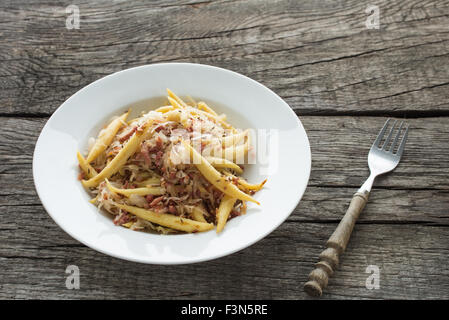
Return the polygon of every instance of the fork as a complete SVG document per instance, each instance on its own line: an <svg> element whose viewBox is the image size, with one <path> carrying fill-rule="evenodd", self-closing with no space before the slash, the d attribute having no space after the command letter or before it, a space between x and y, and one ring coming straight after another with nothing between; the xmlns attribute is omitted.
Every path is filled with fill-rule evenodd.
<svg viewBox="0 0 449 320"><path fill-rule="evenodd" d="M368 163L370 171L370 175L366 181L354 195L347 211L334 232L326 243L326 249L319 255L320 261L315 265L316 267L309 275L309 281L305 283L304 288L305 292L312 296L321 296L323 289L327 286L329 277L331 276L338 265L340 256L345 250L352 232L355 223L366 204L374 181L377 176L391 171L396 168L400 160L404 150L408 134L408 125L403 134L399 147L398 144L405 123L402 120L392 142L392 138L395 131L397 120L392 125L387 137L383 139L392 119L388 119L380 131L371 148L368 155Z"/></svg>

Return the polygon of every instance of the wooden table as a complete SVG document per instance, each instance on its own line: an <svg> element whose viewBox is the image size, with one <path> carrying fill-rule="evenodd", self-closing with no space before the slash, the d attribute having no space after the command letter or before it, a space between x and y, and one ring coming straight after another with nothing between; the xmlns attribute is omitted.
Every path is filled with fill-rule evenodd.
<svg viewBox="0 0 449 320"><path fill-rule="evenodd" d="M0 209L0 298L113 298L292 299L304 299L303 285L325 243L344 213L352 195L368 175L366 156L373 139L387 117L406 118L410 126L410 135L402 162L394 172L376 181L370 201L356 226L348 248L323 297L327 299L381 298L430 299L449 298L449 19L449 1L378 1L380 29L368 29L365 22L372 13L364 12L372 1L258 1L116 1L0 0L0 172L1 186ZM297 114L307 130L313 157L311 178L303 199L287 221L261 242L230 256L200 264L177 266L153 266L122 261L97 252L77 242L58 227L44 210L36 194L32 177L32 159L35 142L44 124L57 107L76 91L95 80L119 70L151 63L176 61L203 63L231 69L263 83L285 99ZM74 264L81 270L80 290L66 290L66 266ZM368 290L365 285L367 265L377 265L380 270L380 289ZM66 6L76 4L80 11L80 29L66 29Z"/></svg>

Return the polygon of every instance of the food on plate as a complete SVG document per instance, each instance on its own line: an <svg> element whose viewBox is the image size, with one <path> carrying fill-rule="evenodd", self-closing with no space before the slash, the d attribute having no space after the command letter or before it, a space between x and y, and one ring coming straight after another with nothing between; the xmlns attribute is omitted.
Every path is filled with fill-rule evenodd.
<svg viewBox="0 0 449 320"><path fill-rule="evenodd" d="M177 232L204 232L216 228L217 233L221 232L229 219L246 213L247 202L260 203L252 196L261 189L267 180L253 185L241 177L244 171L243 165L251 148L249 130L238 130L228 123L225 115L219 114L204 102L185 102L168 88L168 104L143 114L135 119L128 120L130 110L113 119L101 130L96 139L91 139L89 149L84 157L79 151L77 155L80 171L79 178L84 187L88 189L94 198L90 202L112 214L115 224L134 230L150 230L165 234Z"/></svg>

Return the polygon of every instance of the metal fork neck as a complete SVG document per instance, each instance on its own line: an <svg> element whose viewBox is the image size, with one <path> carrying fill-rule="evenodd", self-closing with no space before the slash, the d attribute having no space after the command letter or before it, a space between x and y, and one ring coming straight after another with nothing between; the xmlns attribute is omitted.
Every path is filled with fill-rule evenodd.
<svg viewBox="0 0 449 320"><path fill-rule="evenodd" d="M370 192L376 175L375 175L371 173L367 180L364 183L359 189L357 192L365 194Z"/></svg>

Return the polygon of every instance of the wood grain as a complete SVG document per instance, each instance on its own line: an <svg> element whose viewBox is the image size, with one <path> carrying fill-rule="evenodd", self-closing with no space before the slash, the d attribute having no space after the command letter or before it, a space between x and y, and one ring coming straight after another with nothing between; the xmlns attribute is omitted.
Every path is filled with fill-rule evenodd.
<svg viewBox="0 0 449 320"><path fill-rule="evenodd" d="M368 15L364 11L372 1L278 1L273 6L269 0L194 2L179 3L169 1L146 2L98 1L77 0L81 16L80 30L69 30L65 28L67 1L52 1L42 5L38 2L5 2L1 5L0 16L2 23L0 55L1 114L49 115L69 96L91 82L113 72L148 63L185 61L210 64L235 70L260 81L278 93L300 114L388 114L413 116L422 115L448 115L449 32L447 28L449 1L424 2L418 1L377 1L381 16L381 29L368 31L364 25Z"/></svg>
<svg viewBox="0 0 449 320"><path fill-rule="evenodd" d="M59 299L63 298L176 299L306 299L302 286L325 241L335 228L336 224L299 223L289 220L269 236L252 247L227 257L199 264L179 266L161 266L137 264L112 258L80 245L57 227L42 209L38 215L27 206L7 210L6 220L2 224L0 256L0 298L48 298ZM449 239L448 227L431 227L419 225L356 225L352 239L338 269L331 280L323 298L356 299L407 299L419 297L425 299L449 299L449 283L440 280L449 277L448 269L443 267L447 262L447 243ZM81 275L80 290L69 290L65 288L65 268L70 264L78 265ZM368 265L377 265L380 269L380 290L366 290L365 282L369 275L365 271ZM12 214L21 212L21 220L14 219Z"/></svg>
<svg viewBox="0 0 449 320"><path fill-rule="evenodd" d="M410 126L409 140L401 164L394 172L376 180L370 199L356 225L350 242L324 296L330 299L449 299L448 269L449 211L449 147L449 0L375 1L380 10L380 30L366 30L367 7L373 1L340 1L236 0L128 1L0 0L0 211L0 299L60 298L175 299L306 299L302 287L319 254L346 210L352 196L368 175L366 156L373 139L387 117L406 118ZM131 67L158 62L192 62L209 64L237 71L263 83L285 99L300 118L308 134L312 152L312 174L304 197L287 221L265 239L247 249L227 257L199 264L182 266L151 266L117 260L87 248L64 233L48 216L37 197L32 178L32 157L36 140L47 119L61 103L82 87L108 74ZM79 266L81 273L81 290L65 289L65 269L70 263ZM65 29L66 7L71 4L80 6L81 22L79 31ZM365 285L367 265L380 266L380 290L367 290Z"/></svg>

